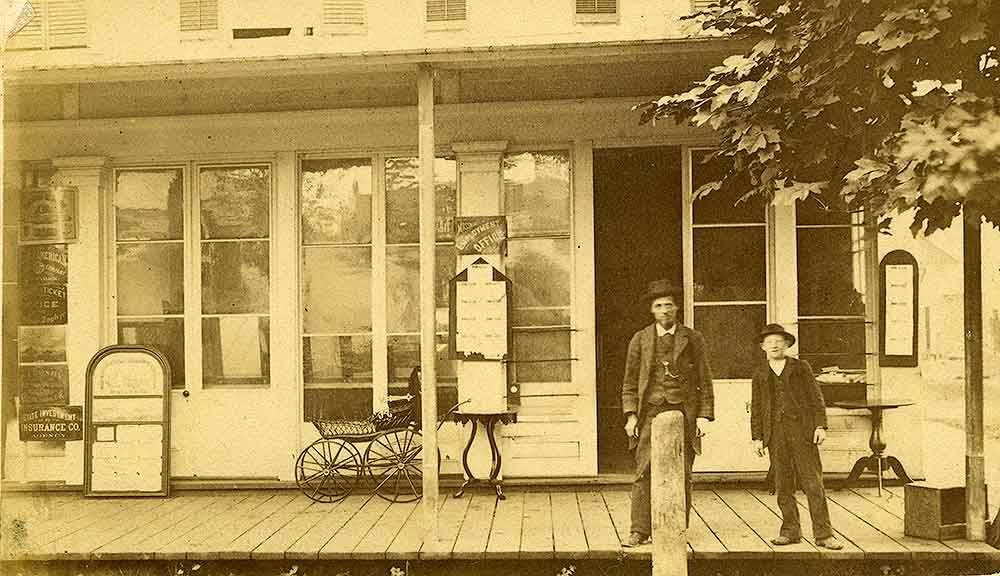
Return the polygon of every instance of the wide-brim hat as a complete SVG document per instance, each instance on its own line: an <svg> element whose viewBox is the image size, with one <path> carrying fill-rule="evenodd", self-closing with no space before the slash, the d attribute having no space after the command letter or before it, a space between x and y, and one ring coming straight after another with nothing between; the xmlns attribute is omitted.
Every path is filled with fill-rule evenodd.
<svg viewBox="0 0 1000 576"><path fill-rule="evenodd" d="M784 328L781 324L774 323L768 324L760 331L759 340L761 343L767 335L779 334L784 336L788 342L789 347L790 346L794 345L796 341L796 337L792 334L784 329Z"/></svg>
<svg viewBox="0 0 1000 576"><path fill-rule="evenodd" d="M643 301L649 303L658 298L669 296L675 300L674 304L680 306L681 302L676 301L680 292L678 288L665 279L651 281L648 285L647 289L643 296Z"/></svg>

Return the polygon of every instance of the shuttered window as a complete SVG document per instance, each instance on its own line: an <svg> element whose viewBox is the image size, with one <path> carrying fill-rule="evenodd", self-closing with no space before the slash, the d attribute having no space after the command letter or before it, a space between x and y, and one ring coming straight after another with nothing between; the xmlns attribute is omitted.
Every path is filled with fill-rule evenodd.
<svg viewBox="0 0 1000 576"><path fill-rule="evenodd" d="M218 0L180 0L179 8L180 12L180 31L214 30L218 28Z"/></svg>
<svg viewBox="0 0 1000 576"><path fill-rule="evenodd" d="M576 14L580 15L601 14L617 14L618 8L618 4L617 0L576 0Z"/></svg>
<svg viewBox="0 0 1000 576"><path fill-rule="evenodd" d="M85 0L50 0L44 1L36 0L31 4L34 14L25 27L12 37L7 47L14 50L23 49L66 48L85 47L87 43L88 26Z"/></svg>
<svg viewBox="0 0 1000 576"><path fill-rule="evenodd" d="M428 22L461 21L466 19L466 4L465 0L427 0L426 9L426 18Z"/></svg>
<svg viewBox="0 0 1000 576"><path fill-rule="evenodd" d="M323 23L327 25L340 26L361 26L365 25L365 0L323 0Z"/></svg>

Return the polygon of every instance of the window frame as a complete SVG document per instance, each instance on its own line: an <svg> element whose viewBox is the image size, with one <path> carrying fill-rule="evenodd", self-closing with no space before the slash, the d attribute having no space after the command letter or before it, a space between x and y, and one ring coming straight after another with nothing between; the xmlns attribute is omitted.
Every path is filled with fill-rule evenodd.
<svg viewBox="0 0 1000 576"><path fill-rule="evenodd" d="M104 219L110 226L105 242L111 262L105 275L105 293L109 296L105 309L109 319L105 335L107 342L118 342L119 317L116 306L118 298L117 282L119 273L116 258L118 242L115 203L117 191L117 175L121 172L181 169L183 179L183 279L184 309L182 315L127 315L126 319L181 317L184 323L184 388L171 388L175 391L222 390L270 390L276 388L273 377L275 330L272 322L269 332L268 350L271 358L265 384L218 384L206 386L203 378L202 319L201 248L203 241L200 231L200 194L197 181L201 168L228 168L268 166L268 228L266 237L252 240L268 242L268 314L251 314L272 319L275 300L278 296L273 276L275 270L277 217L278 211L277 164L273 156L263 155L258 157L250 156L246 157L193 159L118 163L111 167L111 191L103 204L106 215ZM125 242L131 244L148 242L141 240Z"/></svg>
<svg viewBox="0 0 1000 576"><path fill-rule="evenodd" d="M613 13L601 12L597 12L597 4L599 0L594 0L595 8L595 12L580 12L578 4L581 0L574 0L573 10L574 14L574 22L577 24L615 24L620 21L621 5L621 0L615 0L615 9Z"/></svg>
<svg viewBox="0 0 1000 576"><path fill-rule="evenodd" d="M694 152L717 150L717 146L707 145L681 145L682 188L682 226L683 232L682 247L683 263L683 323L694 328L699 329L695 322L695 314L698 308L736 307L763 306L765 322L770 317L772 310L773 290L772 283L768 279L773 266L773 253L769 248L774 222L772 211L763 207L763 222L743 223L694 223L694 181L695 165L693 157ZM694 230L699 229L725 229L727 228L760 228L764 236L764 297L760 300L724 300L696 301L695 296L695 273ZM751 377L752 367L747 365L747 372L745 376L730 378L715 377L716 381L748 381Z"/></svg>
<svg viewBox="0 0 1000 576"><path fill-rule="evenodd" d="M90 4L89 0L76 0L75 8L82 11L82 26L86 29L81 33L79 42L53 42L53 33L51 29L51 23L50 0L35 0L31 7L36 11L36 18L41 18L38 45L18 46L18 37L27 27L10 37L6 51L54 50L88 48L91 43L91 23ZM21 37L22 42L28 39Z"/></svg>

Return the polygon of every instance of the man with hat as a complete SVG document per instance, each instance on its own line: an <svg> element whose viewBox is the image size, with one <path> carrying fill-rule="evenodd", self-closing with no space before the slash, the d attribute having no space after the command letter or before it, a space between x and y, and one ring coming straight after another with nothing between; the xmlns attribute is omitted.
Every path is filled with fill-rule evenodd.
<svg viewBox="0 0 1000 576"><path fill-rule="evenodd" d="M769 324L760 332L759 343L768 361L754 372L752 382L751 433L755 451L761 458L767 450L774 475L778 504L782 514L782 522L779 535L770 541L779 547L801 541L801 529L795 496L796 478L807 497L816 546L836 550L843 546L833 535L825 494L822 469L818 447L826 438L826 416L823 396L808 362L786 355L787 350L797 340L779 324Z"/></svg>
<svg viewBox="0 0 1000 576"><path fill-rule="evenodd" d="M683 303L682 294L663 279L650 283L643 301L652 314L654 322L636 333L631 339L628 348L622 390L623 411L626 419L625 432L629 439L629 448L635 450L636 471L631 494L631 534L623 545L627 547L637 546L648 542L652 531L650 492L651 425L655 416L667 410L683 412L685 425L685 461L686 509L689 516L691 501L691 470L695 456L696 444L700 449L700 439L706 422L714 419L714 399L711 372L706 356L704 339L700 333L677 322L677 314Z"/></svg>

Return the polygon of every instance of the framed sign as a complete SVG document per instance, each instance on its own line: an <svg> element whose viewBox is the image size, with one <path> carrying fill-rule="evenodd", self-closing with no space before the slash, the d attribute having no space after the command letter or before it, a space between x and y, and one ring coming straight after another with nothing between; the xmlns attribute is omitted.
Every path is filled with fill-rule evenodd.
<svg viewBox="0 0 1000 576"><path fill-rule="evenodd" d="M69 373L67 364L55 364L53 365L19 365L18 370L19 392L19 401L22 406L32 407L40 405L45 406L64 406L69 404Z"/></svg>
<svg viewBox="0 0 1000 576"><path fill-rule="evenodd" d="M169 496L169 416L170 372L166 359L155 349L133 345L114 345L100 350L91 361L87 369L85 438L84 487L86 496Z"/></svg>
<svg viewBox="0 0 1000 576"><path fill-rule="evenodd" d="M46 188L29 188L21 191L21 221L19 238L20 244L59 244L76 241L78 226L77 204L78 188L70 186L53 186Z"/></svg>
<svg viewBox="0 0 1000 576"><path fill-rule="evenodd" d="M469 360L502 360L507 358L511 339L508 319L510 306L510 280L481 257L452 280L449 287L450 312L449 333L449 346L452 357Z"/></svg>
<svg viewBox="0 0 1000 576"><path fill-rule="evenodd" d="M879 346L881 366L893 367L914 367L918 365L919 274L916 259L909 252L902 250L895 250L885 255L880 264L881 325Z"/></svg>
<svg viewBox="0 0 1000 576"><path fill-rule="evenodd" d="M455 244L458 254L463 255L498 254L505 253L505 248L507 237L507 224L505 216L472 216L472 217L455 217Z"/></svg>
<svg viewBox="0 0 1000 576"><path fill-rule="evenodd" d="M75 441L83 439L83 415L81 406L50 406L46 407L36 407L22 408L19 414L19 437L21 441Z"/></svg>
<svg viewBox="0 0 1000 576"><path fill-rule="evenodd" d="M21 299L21 316L20 321L21 325L62 325L67 324L68 315L67 300L67 286L63 284L25 284L20 287Z"/></svg>

